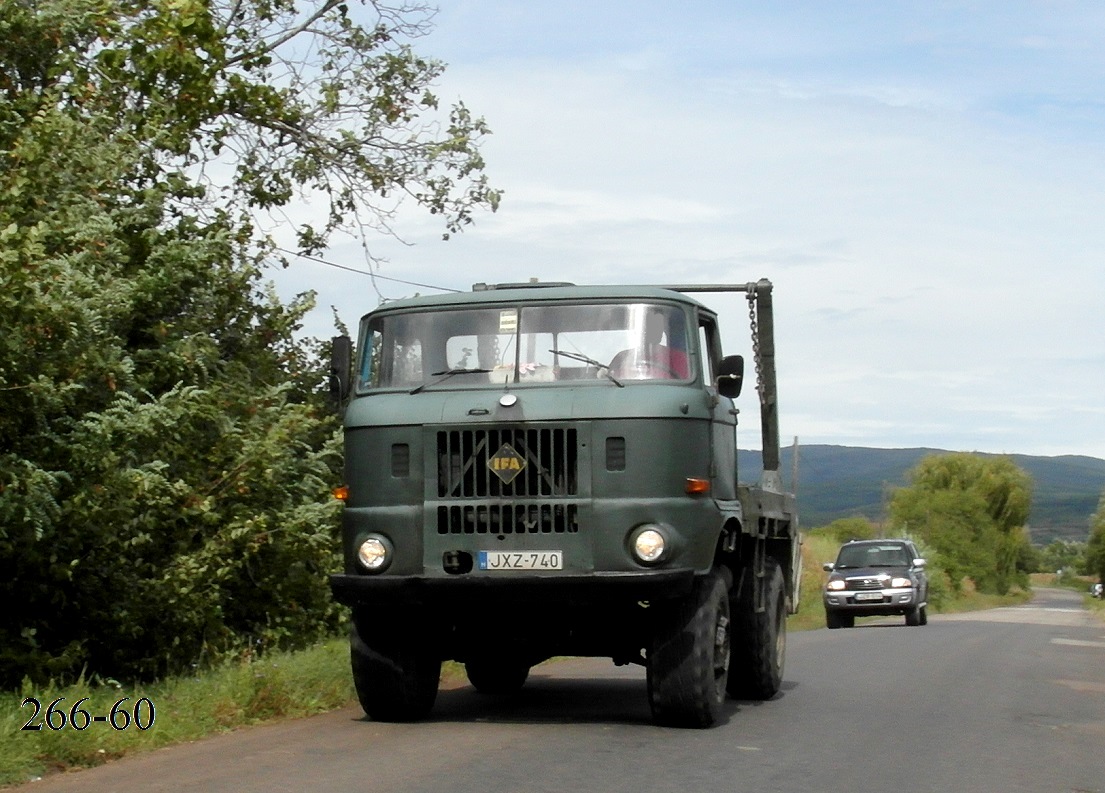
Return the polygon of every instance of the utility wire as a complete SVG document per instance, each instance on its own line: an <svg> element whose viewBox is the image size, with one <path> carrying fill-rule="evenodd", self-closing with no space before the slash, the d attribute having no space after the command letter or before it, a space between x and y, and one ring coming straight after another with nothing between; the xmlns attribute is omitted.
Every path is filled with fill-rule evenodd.
<svg viewBox="0 0 1105 793"><path fill-rule="evenodd" d="M421 283L385 276L375 273L339 264L317 257L304 254L277 246L275 250L317 263L358 274L364 275L374 279L379 279L417 287L433 289L446 292L460 293L462 290Z"/></svg>

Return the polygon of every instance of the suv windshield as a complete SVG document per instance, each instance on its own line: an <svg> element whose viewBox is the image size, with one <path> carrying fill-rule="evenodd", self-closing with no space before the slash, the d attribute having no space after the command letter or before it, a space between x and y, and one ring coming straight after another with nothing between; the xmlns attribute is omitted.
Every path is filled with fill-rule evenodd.
<svg viewBox="0 0 1105 793"><path fill-rule="evenodd" d="M684 311L673 305L636 303L604 304L587 303L508 307L504 306L383 313L368 318L362 328L358 389L406 388L416 392L443 384L465 387L499 387L503 384L605 382L688 379L692 376Z"/></svg>
<svg viewBox="0 0 1105 793"><path fill-rule="evenodd" d="M835 565L836 569L847 568L870 567L909 567L912 563L911 553L904 545L885 543L879 544L852 544L842 547Z"/></svg>

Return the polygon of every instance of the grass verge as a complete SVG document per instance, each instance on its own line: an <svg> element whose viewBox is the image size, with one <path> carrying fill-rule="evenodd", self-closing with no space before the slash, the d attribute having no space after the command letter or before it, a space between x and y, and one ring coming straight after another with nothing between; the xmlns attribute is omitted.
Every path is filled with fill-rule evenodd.
<svg viewBox="0 0 1105 793"><path fill-rule="evenodd" d="M24 783L54 772L97 765L124 755L198 739L271 720L301 717L336 709L352 702L355 696L349 672L347 639L339 638L301 652L270 654L261 659L229 664L194 677L172 679L145 686L125 687L111 681L88 681L65 687L25 685L21 691L0 694L0 787ZM821 563L834 558L839 545L835 540L814 535L805 538L801 603L799 612L788 619L788 630L797 631L825 627L825 619L819 590L826 576ZM1003 597L984 595L965 587L960 596L943 598L938 610L945 612L989 608L1026 601L1031 593L1019 591ZM79 707L92 716L108 716L114 704L121 701L130 723L125 729L114 729L109 722L94 722L79 731L68 722L74 706L87 697ZM133 705L144 696L155 708L154 724L143 731L133 721ZM56 710L66 714L65 726L55 731L44 723L46 707L60 698ZM443 685L452 685L464 680L463 666L449 661L442 669ZM21 705L29 696L38 700L42 708L35 720L33 705ZM29 721L42 727L37 732L20 729ZM150 722L145 704L139 712L143 724ZM51 718L55 726L61 722L57 711ZM1105 602L1088 600L1105 611ZM117 713L116 724L122 726L125 717Z"/></svg>
<svg viewBox="0 0 1105 793"><path fill-rule="evenodd" d="M0 786L30 781L54 771L93 766L123 755L193 740L272 719L304 716L319 713L347 704L354 695L348 671L348 641L337 639L298 653L274 653L260 660L229 664L194 677L172 679L137 687L122 686L114 681L87 681L64 687L24 685L21 691L0 695ZM85 723L86 717L109 716L116 704L114 726L110 721ZM147 729L140 729L134 718L135 703L144 697L137 719ZM58 701L50 716L51 726L46 724L47 707ZM35 707L26 698L38 700L41 709L34 719Z"/></svg>

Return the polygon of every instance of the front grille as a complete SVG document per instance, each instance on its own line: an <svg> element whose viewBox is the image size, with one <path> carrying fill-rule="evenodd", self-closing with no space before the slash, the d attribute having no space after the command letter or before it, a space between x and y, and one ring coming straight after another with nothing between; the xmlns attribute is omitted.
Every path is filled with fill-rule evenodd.
<svg viewBox="0 0 1105 793"><path fill-rule="evenodd" d="M848 590L856 590L858 591L882 589L886 584L886 580L877 578L852 578L846 580L846 586Z"/></svg>
<svg viewBox="0 0 1105 793"><path fill-rule="evenodd" d="M502 504L439 506L437 510L438 523L437 528L439 534L488 534L497 535L553 533L574 533L578 531L577 514L577 505L573 504Z"/></svg>
<svg viewBox="0 0 1105 793"><path fill-rule="evenodd" d="M577 461L577 431L570 428L549 428L533 429L496 428L492 429L469 429L437 432L437 462L438 466L437 497L445 499L570 497L578 494ZM504 454L504 449L519 462L513 478L501 477L493 468L492 457Z"/></svg>

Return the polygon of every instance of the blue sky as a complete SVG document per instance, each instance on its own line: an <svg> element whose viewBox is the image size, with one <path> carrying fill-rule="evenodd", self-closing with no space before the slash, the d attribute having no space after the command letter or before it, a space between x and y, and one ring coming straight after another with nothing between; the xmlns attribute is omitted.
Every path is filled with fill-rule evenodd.
<svg viewBox="0 0 1105 793"><path fill-rule="evenodd" d="M541 279L583 283L742 282L768 276L776 285L781 435L808 443L1105 457L1105 103L1105 2L1021 2L500 2L441 2L433 32L416 43L417 50L450 64L436 88L444 103L462 99L495 132L484 147L489 178L506 193L500 210L446 243L434 218L404 209L395 226L403 241L369 238L382 275L464 290L477 281ZM406 297L413 288L299 261L277 278L282 292L315 288L321 306L307 331L328 337L331 304L349 324L384 297ZM727 351L748 354L744 300L706 296L702 299L728 316ZM366 266L358 244L338 239L326 258L356 267ZM758 448L754 405L744 397L742 446Z"/></svg>

